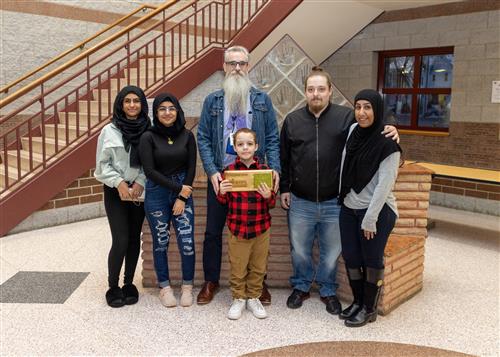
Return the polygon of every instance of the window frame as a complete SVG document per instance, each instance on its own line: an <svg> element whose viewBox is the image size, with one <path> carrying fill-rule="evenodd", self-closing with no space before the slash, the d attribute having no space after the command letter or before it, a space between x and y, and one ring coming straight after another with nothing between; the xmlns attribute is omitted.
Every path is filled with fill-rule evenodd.
<svg viewBox="0 0 500 357"><path fill-rule="evenodd" d="M419 95L432 94L442 94L451 96L452 92L452 87L432 88L419 88L421 77L421 71L422 57L430 55L443 55L450 54L454 55L454 46L438 47L399 50L380 51L378 54L378 67L377 90L384 96L387 94L396 94L411 95L411 110L410 126L397 126L402 130L407 130L413 132L432 132L449 133L449 126L445 128L429 127L418 126ZM402 57L404 56L413 56L415 60L413 69L414 75L412 88L385 88L385 59L392 57Z"/></svg>

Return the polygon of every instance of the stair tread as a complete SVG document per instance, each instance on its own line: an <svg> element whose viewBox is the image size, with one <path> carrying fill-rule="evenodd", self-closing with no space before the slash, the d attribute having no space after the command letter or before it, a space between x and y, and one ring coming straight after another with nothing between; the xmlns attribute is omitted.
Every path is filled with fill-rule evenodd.
<svg viewBox="0 0 500 357"><path fill-rule="evenodd" d="M43 161L43 155L39 153L35 152L32 152L32 156L34 160L39 161ZM28 158L29 160L30 154L28 150L19 150L20 157L23 158ZM18 151L16 150L8 150L8 154L11 155L17 156Z"/></svg>

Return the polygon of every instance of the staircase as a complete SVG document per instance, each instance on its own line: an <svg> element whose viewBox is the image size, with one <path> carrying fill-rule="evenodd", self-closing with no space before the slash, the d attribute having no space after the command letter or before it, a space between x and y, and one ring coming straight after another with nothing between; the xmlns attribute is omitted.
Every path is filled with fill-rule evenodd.
<svg viewBox="0 0 500 357"><path fill-rule="evenodd" d="M217 70L221 69L223 49L235 42L252 49L276 26L276 14L281 13L281 19L285 18L302 0L251 0L200 1L195 0L181 7L176 6L174 12L168 9L178 1L170 1L93 47L0 101L1 113L8 113L0 119L1 125L20 117L25 118L18 124L3 132L0 137L0 209L2 217L0 229L0 236L5 235L8 231L58 193L82 173L95 165L95 148L100 129L109 122L116 93L125 85L136 85L144 89L148 97L167 90L174 92L178 97L182 97ZM146 27L138 33L139 26Z"/></svg>

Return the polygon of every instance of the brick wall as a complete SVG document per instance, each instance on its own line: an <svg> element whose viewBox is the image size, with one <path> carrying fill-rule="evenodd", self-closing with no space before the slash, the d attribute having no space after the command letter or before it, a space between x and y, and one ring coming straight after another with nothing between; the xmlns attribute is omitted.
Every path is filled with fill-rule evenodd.
<svg viewBox="0 0 500 357"><path fill-rule="evenodd" d="M386 314L422 289L423 275L424 246L427 235L427 212L429 204L429 191L431 187L431 171L416 165L405 165L400 171L394 190L398 203L399 217L386 249L385 257L386 261L386 287L382 294L379 309L380 313ZM286 213L283 209L277 207L271 210L272 220L270 254L268 264L268 284L272 287L289 287L288 279L292 273ZM196 181L193 196L195 203L195 248L196 254L195 277L195 284L200 285L204 281L202 261L203 244L206 215L206 179L201 178ZM143 261L142 268L143 286L148 287L158 286L153 264L151 233L146 221L143 228L142 257ZM180 266L180 257L173 230L168 253L170 279L173 284L179 284L182 278ZM339 263L338 278L340 286L338 293L341 298L348 300L350 296L345 270L342 263ZM224 238L221 277L221 284L227 285L229 273L229 264L227 256L227 245Z"/></svg>
<svg viewBox="0 0 500 357"><path fill-rule="evenodd" d="M411 160L422 161L457 166L462 166L494 170L500 170L500 160L495 160L491 158L500 158L500 142L498 138L500 127L500 123L484 123L450 122L449 136L441 137L442 136L401 135L401 144L405 158Z"/></svg>
<svg viewBox="0 0 500 357"><path fill-rule="evenodd" d="M435 192L440 192L458 195L485 199L497 201L500 201L500 184L487 183L463 179L451 178L435 176L432 181L432 185L431 190Z"/></svg>
<svg viewBox="0 0 500 357"><path fill-rule="evenodd" d="M490 169L500 169L500 161L492 159L500 156L499 134L500 130L500 104L491 103L491 89L493 80L498 80L500 65L500 36L498 36L500 23L500 3L496 2L496 10L483 11L452 15L453 6L449 6L451 16L443 16L438 7L428 7L425 14L427 18L407 20L412 9L393 14L399 16L405 21L394 21L398 18L391 17L390 21L374 23L370 25L344 45L322 64L332 75L335 84L349 100L353 100L356 93L363 88L377 88L377 51L418 48L454 46L454 60L449 137L432 137L420 135L403 135L402 144L407 159L468 167ZM474 5L481 6L480 1Z"/></svg>
<svg viewBox="0 0 500 357"><path fill-rule="evenodd" d="M95 202L99 202L103 200L103 185L93 177L94 169L86 171L86 172L49 201L42 207L38 210L40 211L71 206Z"/></svg>

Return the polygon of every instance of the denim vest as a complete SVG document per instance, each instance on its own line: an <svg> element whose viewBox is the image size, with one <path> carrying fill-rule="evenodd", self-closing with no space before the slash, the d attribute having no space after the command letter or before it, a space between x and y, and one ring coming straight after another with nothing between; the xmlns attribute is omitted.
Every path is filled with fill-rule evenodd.
<svg viewBox="0 0 500 357"><path fill-rule="evenodd" d="M224 148L223 132L224 122L224 93L222 89L211 94L205 99L198 127L197 134L198 147L200 155L205 171L209 177L217 172L221 172L223 168ZM256 132L259 147L256 154L260 162L266 162L270 168L280 172L279 146L279 132L274 110L270 99L267 94L252 87L250 91L250 100L252 111L252 130Z"/></svg>

